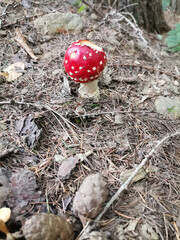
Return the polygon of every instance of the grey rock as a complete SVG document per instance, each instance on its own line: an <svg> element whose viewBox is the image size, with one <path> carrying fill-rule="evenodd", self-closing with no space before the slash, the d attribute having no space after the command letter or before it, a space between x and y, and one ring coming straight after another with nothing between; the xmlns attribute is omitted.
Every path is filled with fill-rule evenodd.
<svg viewBox="0 0 180 240"><path fill-rule="evenodd" d="M1 37L5 37L7 35L6 31L2 30L0 30L0 35Z"/></svg>
<svg viewBox="0 0 180 240"><path fill-rule="evenodd" d="M173 99L169 97L159 96L155 99L155 100L154 104L157 112L166 116L168 116L172 118L176 118L180 117L180 97L176 97Z"/></svg>
<svg viewBox="0 0 180 240"><path fill-rule="evenodd" d="M115 115L115 124L121 124L119 125L123 124L123 120L121 115Z"/></svg>
<svg viewBox="0 0 180 240"><path fill-rule="evenodd" d="M38 18L34 21L34 25L40 32L44 34L55 35L59 33L64 33L62 32L66 31L73 33L77 33L80 32L83 28L83 23L81 18L79 15L71 13L63 13L58 12L54 13L51 13L39 18Z"/></svg>
<svg viewBox="0 0 180 240"><path fill-rule="evenodd" d="M98 17L94 12L93 14L92 12L91 17L93 20L97 20L98 18Z"/></svg>

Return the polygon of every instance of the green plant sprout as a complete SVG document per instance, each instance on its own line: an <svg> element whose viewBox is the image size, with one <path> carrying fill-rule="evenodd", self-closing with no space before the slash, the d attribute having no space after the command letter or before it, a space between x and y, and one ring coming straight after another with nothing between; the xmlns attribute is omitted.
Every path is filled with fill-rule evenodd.
<svg viewBox="0 0 180 240"><path fill-rule="evenodd" d="M175 52L180 51L180 23L177 23L175 26L176 28L168 32L168 36L169 35L165 40L166 45L167 43L168 49L166 50L173 52Z"/></svg>

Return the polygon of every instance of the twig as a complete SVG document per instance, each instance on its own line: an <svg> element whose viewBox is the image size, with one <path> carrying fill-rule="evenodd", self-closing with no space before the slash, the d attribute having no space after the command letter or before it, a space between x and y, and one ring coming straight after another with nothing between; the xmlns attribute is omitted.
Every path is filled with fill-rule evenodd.
<svg viewBox="0 0 180 240"><path fill-rule="evenodd" d="M105 213L113 203L116 199L118 199L120 194L123 190L127 189L127 188L132 180L138 172L145 164L147 161L155 152L160 146L170 138L171 138L177 135L180 135L180 132L176 132L163 138L162 140L158 141L154 148L150 151L150 152L142 161L137 167L132 174L127 180L118 190L115 194L106 205L102 212L97 216L95 220L98 221L100 220Z"/></svg>
<svg viewBox="0 0 180 240"><path fill-rule="evenodd" d="M114 211L115 213L120 216L127 219L135 220L135 217L131 217L123 214L115 210Z"/></svg>
<svg viewBox="0 0 180 240"><path fill-rule="evenodd" d="M87 1L86 0L82 0L82 2L83 2L88 6L97 14L102 17L104 17L98 10Z"/></svg>

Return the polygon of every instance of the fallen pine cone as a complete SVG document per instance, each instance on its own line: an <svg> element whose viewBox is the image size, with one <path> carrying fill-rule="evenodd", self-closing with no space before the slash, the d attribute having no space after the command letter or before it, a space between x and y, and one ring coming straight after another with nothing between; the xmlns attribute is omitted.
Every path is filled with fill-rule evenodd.
<svg viewBox="0 0 180 240"><path fill-rule="evenodd" d="M70 223L63 218L62 217L51 214L44 213L42 214L38 214L34 215L29 219L26 220L22 228L23 234L23 235L26 239L27 240L73 240L74 238L74 234L73 229Z"/></svg>
<svg viewBox="0 0 180 240"><path fill-rule="evenodd" d="M76 193L73 203L73 210L75 214L79 217L84 226L87 220L86 218L94 219L101 211L103 205L106 200L108 194L107 185L103 177L98 173L99 174L93 174L85 178L82 184L79 189Z"/></svg>

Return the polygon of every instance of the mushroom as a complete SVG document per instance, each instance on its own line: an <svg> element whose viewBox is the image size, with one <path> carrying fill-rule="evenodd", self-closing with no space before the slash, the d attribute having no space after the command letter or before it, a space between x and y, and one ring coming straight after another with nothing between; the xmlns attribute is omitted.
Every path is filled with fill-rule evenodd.
<svg viewBox="0 0 180 240"><path fill-rule="evenodd" d="M106 64L107 60L106 54L105 53L103 49L95 44L87 40L78 40L80 41L73 42L67 50L65 54L64 60L64 64L65 70L71 78L73 81L78 82L80 83L80 87L78 90L79 96L82 97L87 98L92 97L98 100L99 96L98 79Z"/></svg>

